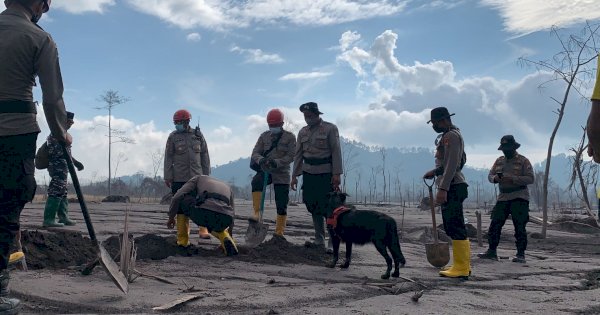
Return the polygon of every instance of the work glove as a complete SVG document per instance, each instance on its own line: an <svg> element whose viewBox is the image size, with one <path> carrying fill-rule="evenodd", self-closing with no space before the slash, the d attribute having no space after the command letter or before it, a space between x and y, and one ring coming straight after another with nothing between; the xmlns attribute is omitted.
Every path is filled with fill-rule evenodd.
<svg viewBox="0 0 600 315"><path fill-rule="evenodd" d="M84 169L84 165L80 162L76 160L74 160L73 163L75 167L76 167L78 171L82 171Z"/></svg>

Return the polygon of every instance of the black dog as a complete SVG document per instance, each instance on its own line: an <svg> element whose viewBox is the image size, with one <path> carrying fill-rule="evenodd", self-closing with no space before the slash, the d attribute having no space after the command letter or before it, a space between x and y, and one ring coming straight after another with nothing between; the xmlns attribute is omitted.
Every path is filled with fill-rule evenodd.
<svg viewBox="0 0 600 315"><path fill-rule="evenodd" d="M346 259L344 263L339 266L342 268L348 268L351 262L352 244L356 244L363 245L369 242L373 243L381 255L385 258L387 265L387 271L380 277L383 279L389 279L392 266L392 258L388 255L387 248L391 252L395 265L395 269L391 276L394 277L399 277L399 268L404 266L406 261L401 251L398 235L396 221L391 217L385 214L370 210L358 210L344 206L347 194L340 192L332 192L328 194L327 217L328 230L332 241L333 249L333 261L326 266L333 269L338 262L340 241L346 242Z"/></svg>

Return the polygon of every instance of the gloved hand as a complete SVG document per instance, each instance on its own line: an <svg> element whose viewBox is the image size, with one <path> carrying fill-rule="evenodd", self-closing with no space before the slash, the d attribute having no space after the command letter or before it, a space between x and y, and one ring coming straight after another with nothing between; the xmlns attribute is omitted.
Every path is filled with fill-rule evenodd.
<svg viewBox="0 0 600 315"><path fill-rule="evenodd" d="M73 160L73 163L75 167L76 167L78 171L82 171L84 169L84 165L80 162L76 160Z"/></svg>

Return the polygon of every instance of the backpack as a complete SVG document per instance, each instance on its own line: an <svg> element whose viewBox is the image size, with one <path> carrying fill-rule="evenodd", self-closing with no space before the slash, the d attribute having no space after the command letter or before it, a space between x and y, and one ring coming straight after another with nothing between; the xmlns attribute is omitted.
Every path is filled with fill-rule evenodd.
<svg viewBox="0 0 600 315"><path fill-rule="evenodd" d="M49 164L49 158L48 147L47 142L44 142L37 151L36 153L34 163L35 161L35 167L40 170L48 168Z"/></svg>

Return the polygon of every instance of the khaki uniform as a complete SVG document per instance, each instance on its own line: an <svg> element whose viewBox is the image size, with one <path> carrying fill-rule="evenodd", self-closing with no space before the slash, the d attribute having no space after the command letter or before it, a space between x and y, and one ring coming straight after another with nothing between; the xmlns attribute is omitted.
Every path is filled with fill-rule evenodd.
<svg viewBox="0 0 600 315"><path fill-rule="evenodd" d="M502 172L503 176L510 176L514 179L509 183L499 183L500 194L498 195L497 202L491 214L491 222L488 231L488 238L489 250L495 252L500 240L502 228L510 214L515 231L515 242L517 250L517 255L523 255L527 247L527 238L526 225L529 220L529 193L527 185L534 183L534 172L530 161L525 157L517 153L513 158L508 159L504 156L499 157L491 168L487 179L494 184L494 177L497 173Z"/></svg>
<svg viewBox="0 0 600 315"><path fill-rule="evenodd" d="M534 172L530 161L525 157L519 154L517 154L514 158L508 159L504 156L499 157L491 168L487 179L492 183L494 183L494 178L498 172L503 173L503 176L511 176L514 180L510 183L503 183L499 184L499 189L500 193L497 199L499 201L507 201L517 199L529 200L529 191L527 185L533 184L534 180Z"/></svg>
<svg viewBox="0 0 600 315"><path fill-rule="evenodd" d="M461 134L457 128L451 127L450 131L444 133L439 141L436 151L435 158L436 170L441 170L441 176L438 172L437 182L438 188L447 191L447 202L441 205L443 222L446 233L452 240L467 240L467 235L466 228L464 224L463 203L468 195L466 180L461 170L461 163L464 150L464 143Z"/></svg>
<svg viewBox="0 0 600 315"><path fill-rule="evenodd" d="M0 136L20 135L40 132L35 111L27 113L3 110L3 101L20 101L33 102L33 96L32 88L36 85L34 77L38 76L43 96L43 106L47 122L52 135L61 142L65 142L67 117L63 97L63 84L60 70L57 47L50 35L30 21L30 17L26 14L15 9L7 9L0 14L0 81Z"/></svg>
<svg viewBox="0 0 600 315"><path fill-rule="evenodd" d="M275 140L278 135L268 131L261 134L254 147L251 158L254 162L258 163L264 158L272 159L277 165L277 167L273 169L268 169L269 174L271 174L273 184L290 184L290 164L293 162L296 148L296 139L294 134L283 129L283 133L277 145L277 147L272 150L267 157L263 156L264 152L270 149L274 140Z"/></svg>
<svg viewBox="0 0 600 315"><path fill-rule="evenodd" d="M322 120L319 124L313 127L306 126L301 129L298 135L293 171L294 176L298 176L305 172L311 174L324 174L329 173L337 175L342 174L342 158L338 128L333 124Z"/></svg>
<svg viewBox="0 0 600 315"><path fill-rule="evenodd" d="M320 246L324 245L325 235L325 226L324 217L326 213L327 194L335 189L331 183L332 175L338 175L343 174L341 149L340 145L338 129L334 124L322 120L316 126L306 126L301 129L298 135L293 171L294 176L303 175L302 194L303 200L312 216L315 232L315 244ZM331 238L329 242L331 245Z"/></svg>
<svg viewBox="0 0 600 315"><path fill-rule="evenodd" d="M177 191L172 200L169 210L169 218L174 218L179 209L181 200L188 194L196 195L202 192L213 193L223 196L229 199L229 203L225 202L226 201L208 197L203 204L202 202L201 208L226 215L233 218L235 214L234 207L234 197L233 192L228 184L206 175L199 175L192 178Z"/></svg>
<svg viewBox="0 0 600 315"><path fill-rule="evenodd" d="M210 175L210 160L207 145L202 133L192 128L188 128L188 130L183 132L173 131L169 136L166 145L164 163L164 180L174 182L186 182L195 175Z"/></svg>
<svg viewBox="0 0 600 315"><path fill-rule="evenodd" d="M464 150L464 143L461 135L458 129L454 128L446 133L441 137L436 150L435 159L436 168L443 168L443 173L437 177L438 188L448 191L451 185L466 183L465 178L460 168L462 157Z"/></svg>

